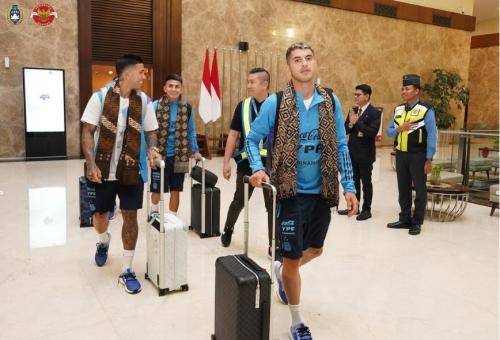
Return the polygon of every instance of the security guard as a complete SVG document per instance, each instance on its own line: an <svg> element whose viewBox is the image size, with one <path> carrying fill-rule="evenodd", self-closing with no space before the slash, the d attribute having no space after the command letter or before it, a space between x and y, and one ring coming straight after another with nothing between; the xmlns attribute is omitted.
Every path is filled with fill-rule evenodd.
<svg viewBox="0 0 500 340"><path fill-rule="evenodd" d="M396 107L394 111L394 118L386 132L389 137L395 138L396 156L396 166L398 185L400 210L399 221L387 224L388 228L409 228L409 235L416 235L420 233L424 218L427 198L426 185L426 175L432 171L432 159L436 150L436 129L435 113L432 108L420 102L420 76L415 74L408 74L403 76L402 97L405 103ZM414 213L411 217L412 199L412 182L416 193Z"/></svg>
<svg viewBox="0 0 500 340"><path fill-rule="evenodd" d="M261 105L269 95L270 74L263 68L255 68L249 71L247 82L247 88L250 96L239 103L235 110L226 144L223 166L223 175L226 180L229 180L231 175L231 168L230 161L232 157L236 161L237 167L236 189L233 200L229 207L224 231L221 237L221 242L224 247L230 246L234 226L240 213L244 206L244 187L243 176L252 174L244 147L245 140L250 130L250 125L257 116ZM272 228L272 214L270 214L272 207L272 196L266 191L264 191L264 199L266 208L268 212L268 230L269 246L268 253L271 253L270 247L272 239L271 226ZM261 148L260 153L263 161L267 155L264 142L265 141L261 141ZM249 195L251 196L253 192L253 186L249 186ZM237 150L237 143L239 146Z"/></svg>

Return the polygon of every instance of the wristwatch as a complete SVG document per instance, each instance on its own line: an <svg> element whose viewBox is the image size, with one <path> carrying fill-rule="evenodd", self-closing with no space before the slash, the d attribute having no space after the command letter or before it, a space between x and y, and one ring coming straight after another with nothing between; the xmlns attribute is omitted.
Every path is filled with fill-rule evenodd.
<svg viewBox="0 0 500 340"><path fill-rule="evenodd" d="M158 147L154 146L155 147L152 147L149 149L158 153L160 153L160 151Z"/></svg>

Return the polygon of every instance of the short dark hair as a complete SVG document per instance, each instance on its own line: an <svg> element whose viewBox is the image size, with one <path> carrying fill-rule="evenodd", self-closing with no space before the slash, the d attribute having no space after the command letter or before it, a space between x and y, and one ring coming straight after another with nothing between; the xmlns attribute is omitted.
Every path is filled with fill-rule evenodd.
<svg viewBox="0 0 500 340"><path fill-rule="evenodd" d="M115 65L116 71L117 76L120 76L125 69L129 67L134 65L143 63L143 61L141 57L136 55L130 54L124 54L117 60Z"/></svg>
<svg viewBox="0 0 500 340"><path fill-rule="evenodd" d="M168 75L167 76L165 80L164 85L167 81L171 80L174 80L179 81L182 85L183 81L182 77L178 74L173 73Z"/></svg>
<svg viewBox="0 0 500 340"><path fill-rule="evenodd" d="M268 71L264 68L260 67L254 67L256 68L252 68L249 72L249 74L265 73L265 76L261 77L262 79L260 80L267 81L269 84L270 82L270 75Z"/></svg>
<svg viewBox="0 0 500 340"><path fill-rule="evenodd" d="M314 56L314 51L310 45L306 43L302 42L297 42L288 47L288 48L286 52L286 61L288 62L289 59L292 52L293 51L297 49L310 49Z"/></svg>
<svg viewBox="0 0 500 340"><path fill-rule="evenodd" d="M372 92L372 90L370 86L366 84L360 84L355 87L356 90L360 90L364 93L363 94L371 96Z"/></svg>

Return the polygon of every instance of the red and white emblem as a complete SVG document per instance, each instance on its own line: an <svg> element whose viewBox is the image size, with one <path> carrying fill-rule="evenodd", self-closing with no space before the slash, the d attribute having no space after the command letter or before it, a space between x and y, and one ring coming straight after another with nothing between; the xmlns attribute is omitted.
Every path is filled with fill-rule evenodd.
<svg viewBox="0 0 500 340"><path fill-rule="evenodd" d="M53 23L55 19L56 17L57 19L57 14L54 8L49 4L43 3L35 6L32 11L31 16L32 20L37 24L41 26L47 26Z"/></svg>

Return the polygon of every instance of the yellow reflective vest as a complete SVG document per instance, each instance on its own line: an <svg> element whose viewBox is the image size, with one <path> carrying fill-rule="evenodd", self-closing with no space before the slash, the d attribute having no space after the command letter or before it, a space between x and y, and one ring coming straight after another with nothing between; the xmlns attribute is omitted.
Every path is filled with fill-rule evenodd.
<svg viewBox="0 0 500 340"><path fill-rule="evenodd" d="M249 97L243 101L242 106L242 119L243 129L242 129L245 140L250 132L250 128L252 121L251 106L253 98ZM247 154L244 148L233 154L233 158L238 164L242 161L247 159ZM267 149L264 148L264 142L262 139L259 144L260 146L260 154L263 158L267 156Z"/></svg>
<svg viewBox="0 0 500 340"><path fill-rule="evenodd" d="M406 122L413 124L413 128L407 131L403 131L399 132L395 140L395 146L398 151L405 152L426 152L427 142L427 132L425 126L425 117L429 109L429 107L419 102L411 110L407 111L405 104L400 105L395 108L394 115L394 124L396 128L402 125Z"/></svg>

